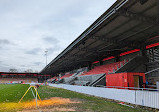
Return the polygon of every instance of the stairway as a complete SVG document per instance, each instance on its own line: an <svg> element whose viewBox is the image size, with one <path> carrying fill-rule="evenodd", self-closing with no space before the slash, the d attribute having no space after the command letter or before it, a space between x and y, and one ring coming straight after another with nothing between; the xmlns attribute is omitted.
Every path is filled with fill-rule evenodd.
<svg viewBox="0 0 159 112"><path fill-rule="evenodd" d="M94 81L89 84L88 86L90 86L103 85L103 87L106 83L106 81L105 77L106 79L106 74L104 73L103 75Z"/></svg>
<svg viewBox="0 0 159 112"><path fill-rule="evenodd" d="M124 65L115 71L114 73L129 72L145 72L146 70L145 65L144 65L146 61L146 58L142 56L137 56L135 57L126 63L124 64L126 65Z"/></svg>
<svg viewBox="0 0 159 112"><path fill-rule="evenodd" d="M67 84L73 84L74 81L78 79L76 78L84 72L80 72L78 73L77 73L70 77L70 80L65 83Z"/></svg>

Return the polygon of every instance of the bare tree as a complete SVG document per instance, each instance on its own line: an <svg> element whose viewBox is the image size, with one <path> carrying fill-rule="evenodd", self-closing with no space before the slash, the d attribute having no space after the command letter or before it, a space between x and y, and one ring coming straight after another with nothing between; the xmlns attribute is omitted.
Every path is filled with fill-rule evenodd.
<svg viewBox="0 0 159 112"><path fill-rule="evenodd" d="M17 73L18 71L18 70L14 68L12 68L8 70L10 71L8 72Z"/></svg>
<svg viewBox="0 0 159 112"><path fill-rule="evenodd" d="M32 69L28 69L23 72L27 73L33 73L33 70Z"/></svg>
<svg viewBox="0 0 159 112"><path fill-rule="evenodd" d="M37 73L40 71L36 70L33 72Z"/></svg>

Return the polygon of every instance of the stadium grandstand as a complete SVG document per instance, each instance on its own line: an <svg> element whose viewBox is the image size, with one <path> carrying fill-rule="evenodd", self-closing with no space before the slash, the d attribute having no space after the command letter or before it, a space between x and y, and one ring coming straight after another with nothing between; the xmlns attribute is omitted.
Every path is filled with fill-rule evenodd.
<svg viewBox="0 0 159 112"><path fill-rule="evenodd" d="M40 75L37 73L19 73L5 72L0 72L0 84L4 84L11 83L9 84L14 83L24 83L22 84L27 83L31 83L44 82L42 81L45 80L46 80L50 78L50 75ZM40 79L44 79L43 80L42 80Z"/></svg>
<svg viewBox="0 0 159 112"><path fill-rule="evenodd" d="M75 85L94 86L100 85L107 86L137 87L141 88L145 87L156 88L159 81L159 0L118 0L102 15L76 39L62 52L45 67L40 73L40 75L51 75L52 78L48 79L48 82L53 83L59 83Z"/></svg>

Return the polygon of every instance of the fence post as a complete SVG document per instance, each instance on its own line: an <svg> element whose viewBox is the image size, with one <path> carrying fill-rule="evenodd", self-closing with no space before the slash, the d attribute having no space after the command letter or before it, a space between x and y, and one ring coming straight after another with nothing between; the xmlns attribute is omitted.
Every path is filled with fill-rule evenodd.
<svg viewBox="0 0 159 112"><path fill-rule="evenodd" d="M136 96L137 90L135 90L135 105L137 108L137 102L136 104L137 97L136 99L137 94Z"/></svg>

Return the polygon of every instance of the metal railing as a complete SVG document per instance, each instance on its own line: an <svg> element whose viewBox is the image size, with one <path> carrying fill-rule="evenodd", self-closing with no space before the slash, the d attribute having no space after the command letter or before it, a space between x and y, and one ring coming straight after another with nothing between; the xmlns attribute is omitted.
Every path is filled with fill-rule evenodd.
<svg viewBox="0 0 159 112"><path fill-rule="evenodd" d="M159 70L159 68L155 68L157 69L154 69L145 73L146 74L148 74Z"/></svg>
<svg viewBox="0 0 159 112"><path fill-rule="evenodd" d="M106 74L104 74L96 80L89 84L88 86L93 86L103 79L104 79Z"/></svg>
<svg viewBox="0 0 159 112"><path fill-rule="evenodd" d="M153 91L159 91L159 89L155 89L147 88L142 88L132 87L128 87L114 86L107 86L99 85L95 85L97 86L93 86L96 87L108 88L121 89L131 89L136 90L140 90L144 91L142 90Z"/></svg>

